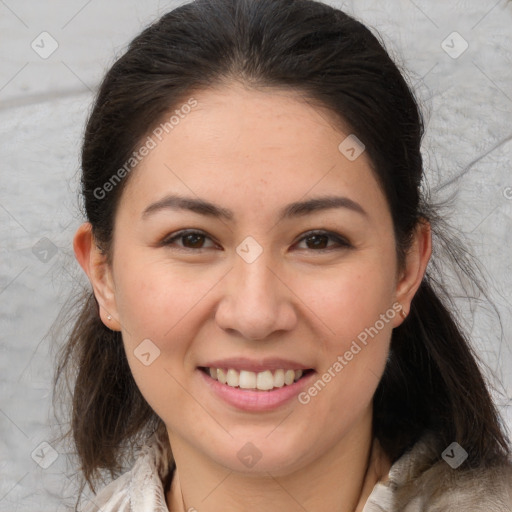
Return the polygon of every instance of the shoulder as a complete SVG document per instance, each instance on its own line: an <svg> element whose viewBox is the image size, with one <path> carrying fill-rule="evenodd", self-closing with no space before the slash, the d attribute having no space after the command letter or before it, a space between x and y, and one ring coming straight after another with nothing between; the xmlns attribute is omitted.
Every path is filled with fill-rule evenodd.
<svg viewBox="0 0 512 512"><path fill-rule="evenodd" d="M441 447L434 434L427 433L393 465L389 473L389 480L384 484L379 484L381 491L386 490L391 497L389 508L384 510L406 512L512 512L512 463L494 467L465 469L453 468L447 461L457 455L455 446L455 453L451 450L445 453L445 460L441 455L447 447Z"/></svg>
<svg viewBox="0 0 512 512"><path fill-rule="evenodd" d="M131 478L131 472L127 472L112 482L95 495L81 498L85 503L79 512L95 512L99 510L103 512L128 512L131 510L130 506L129 489Z"/></svg>
<svg viewBox="0 0 512 512"><path fill-rule="evenodd" d="M138 451L131 470L123 474L90 498L85 498L86 503L81 512L95 512L99 510L103 512L143 512L149 510L156 512L168 512L165 497L164 482L173 470L174 464L167 444L161 435L154 434Z"/></svg>
<svg viewBox="0 0 512 512"><path fill-rule="evenodd" d="M429 512L461 512L465 511L472 512L512 512L512 465L489 468L479 468L461 471L452 469L443 461L437 463L419 478L417 484L422 490L426 507L425 510Z"/></svg>

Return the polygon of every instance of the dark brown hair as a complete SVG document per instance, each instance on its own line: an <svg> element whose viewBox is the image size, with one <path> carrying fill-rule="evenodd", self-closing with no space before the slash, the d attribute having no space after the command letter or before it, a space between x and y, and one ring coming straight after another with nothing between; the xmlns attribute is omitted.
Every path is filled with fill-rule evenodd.
<svg viewBox="0 0 512 512"><path fill-rule="evenodd" d="M455 259L463 253L455 241L440 235L441 218L422 192L423 164L420 149L425 126L416 100L402 73L377 37L359 21L335 8L310 0L198 0L171 11L138 35L104 77L86 128L82 152L82 191L86 216L100 247L109 255L116 208L129 174L103 198L96 193L126 162L141 142L167 113L179 105L192 92L237 80L252 88L277 88L296 91L337 115L365 145L376 176L387 199L394 224L398 261L402 264L414 230L425 219L433 224L435 254L444 247ZM374 433L393 462L428 429L434 431L445 447L455 440L469 453L466 467L504 463L511 450L473 351L456 319L442 283L442 273L433 263L414 298L409 317L393 332L387 366L374 398ZM89 291L60 356L55 376L55 388L64 374L73 380L71 430L85 480L92 486L102 469L117 474L133 442L164 426L139 392L128 365L120 334L103 326L98 313L98 303ZM463 257L458 269L473 280L475 273Z"/></svg>

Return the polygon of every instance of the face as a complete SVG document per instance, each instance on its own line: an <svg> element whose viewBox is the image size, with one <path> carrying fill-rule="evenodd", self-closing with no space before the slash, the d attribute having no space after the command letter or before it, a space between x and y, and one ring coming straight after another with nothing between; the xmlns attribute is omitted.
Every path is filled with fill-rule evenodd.
<svg viewBox="0 0 512 512"><path fill-rule="evenodd" d="M373 174L365 151L355 159L344 141L351 132L341 129L327 111L313 106L290 92L249 90L233 85L194 93L197 103L169 132L153 136L156 144L133 172L122 195L116 215L111 264L107 269L106 292L98 291L103 316L112 315L109 327L121 330L130 367L143 396L166 424L172 443L184 445L215 462L238 471L269 471L279 475L294 470L333 450L345 440L356 437L371 420L371 402L386 362L392 329L400 324L399 301L407 308L413 282L407 284L398 271L392 222L387 202ZM253 470L247 456L262 457Z"/></svg>

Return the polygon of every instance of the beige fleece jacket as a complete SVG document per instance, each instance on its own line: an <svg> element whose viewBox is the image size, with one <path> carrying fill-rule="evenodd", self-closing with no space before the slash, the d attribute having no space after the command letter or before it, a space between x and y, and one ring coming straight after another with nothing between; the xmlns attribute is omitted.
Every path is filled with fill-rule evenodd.
<svg viewBox="0 0 512 512"><path fill-rule="evenodd" d="M366 503L363 512L512 512L512 463L505 467L469 470L453 469L441 456L442 450L433 434L428 433L391 466L386 483L377 483ZM163 483L174 468L165 443L155 434L139 451L132 469L113 481L87 502L81 512L169 512L166 503Z"/></svg>

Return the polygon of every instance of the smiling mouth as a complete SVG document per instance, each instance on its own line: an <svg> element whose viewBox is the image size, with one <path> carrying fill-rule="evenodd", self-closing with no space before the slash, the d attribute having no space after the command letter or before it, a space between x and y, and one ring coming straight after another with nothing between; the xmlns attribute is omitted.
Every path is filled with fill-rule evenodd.
<svg viewBox="0 0 512 512"><path fill-rule="evenodd" d="M313 372L313 369L301 370L289 370L279 369L271 371L267 370L260 372L255 372L243 370L239 371L231 368L226 369L220 368L199 367L200 370L218 382L237 389L259 391L270 391L291 385Z"/></svg>

